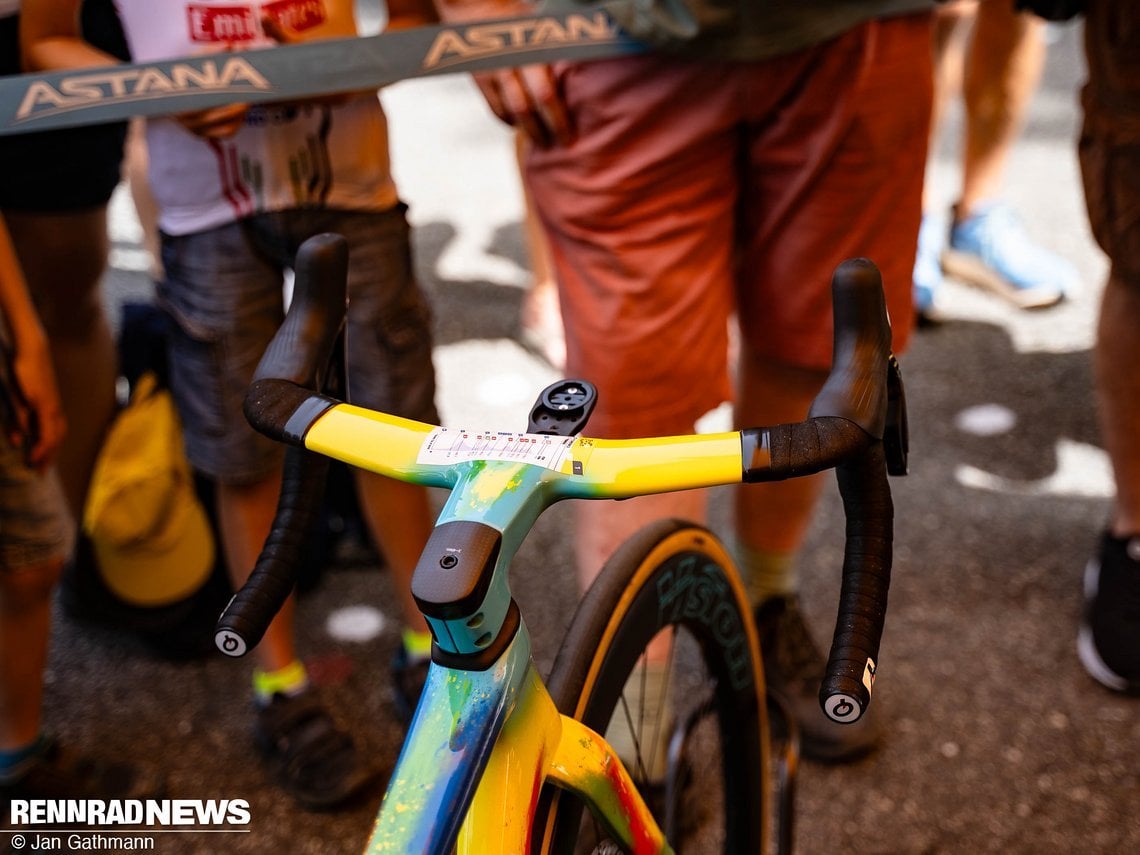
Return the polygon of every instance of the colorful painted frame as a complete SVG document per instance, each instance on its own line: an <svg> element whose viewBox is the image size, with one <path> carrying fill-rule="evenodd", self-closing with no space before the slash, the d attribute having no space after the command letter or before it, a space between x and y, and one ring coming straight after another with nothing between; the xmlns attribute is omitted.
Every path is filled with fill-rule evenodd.
<svg viewBox="0 0 1140 855"><path fill-rule="evenodd" d="M434 663L373 830L367 852L435 855L493 852L528 852L540 790L546 782L576 792L628 851L648 855L673 852L623 766L605 740L575 720L559 714L534 667L527 630L523 623L506 649L484 670L457 669ZM565 498L617 498L741 482L743 443L739 432L620 441L446 429L338 403L315 416L302 432L306 448L392 478L452 490L436 525L465 520L490 526L503 536L482 613L481 631L496 633L506 620L511 601L507 570L522 540L544 508ZM429 615L436 638L452 638L462 648L465 628Z"/></svg>

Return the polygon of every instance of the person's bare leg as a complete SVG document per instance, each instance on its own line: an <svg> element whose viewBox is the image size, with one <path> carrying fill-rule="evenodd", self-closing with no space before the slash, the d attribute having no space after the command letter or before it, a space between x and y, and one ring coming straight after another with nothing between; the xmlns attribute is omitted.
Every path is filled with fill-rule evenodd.
<svg viewBox="0 0 1140 855"><path fill-rule="evenodd" d="M576 567L581 590L588 588L610 555L629 537L645 525L663 518L679 518L703 524L707 515L707 490L688 491L639 497L620 501L591 500L577 502L575 511Z"/></svg>
<svg viewBox="0 0 1140 855"><path fill-rule="evenodd" d="M68 506L76 519L81 519L87 489L96 456L116 409L115 386L118 369L115 341L103 307L99 286L108 253L106 208L98 208L82 212L59 214L4 212L23 269L49 339L68 432L59 453L58 466Z"/></svg>
<svg viewBox="0 0 1140 855"><path fill-rule="evenodd" d="M576 502L575 526L577 571L581 591L585 591L595 578L610 555L629 537L645 525L664 518L679 518L698 523L706 521L707 490L694 490L633 498L619 502L599 500ZM625 703L637 711L638 720L657 722L672 709L672 686L667 667L672 658L673 635L663 631L651 641L640 664L632 673L623 692ZM654 725L640 731L636 739L626 718L616 714L606 731L605 737L628 768L644 768L651 777L660 778L664 775L670 727ZM656 734L658 744L652 745L649 734Z"/></svg>
<svg viewBox="0 0 1140 855"><path fill-rule="evenodd" d="M232 485L218 484L216 488L217 509L223 550L234 588L240 587L250 575L271 528L281 484L280 471L249 485ZM293 663L296 658L293 633L293 598L290 597L254 650L254 655L259 666L264 672L275 672Z"/></svg>
<svg viewBox="0 0 1140 855"><path fill-rule="evenodd" d="M798 551L806 535L823 482L821 474L782 482L748 485L737 488L735 506L735 533L740 544L759 553L791 555ZM806 417L812 401L826 379L826 372L784 365L751 355L744 348L741 355L738 397L734 419L739 427L763 426L799 421Z"/></svg>
<svg viewBox="0 0 1140 855"><path fill-rule="evenodd" d="M1104 292L1094 353L1101 430L1112 464L1116 485L1116 503L1111 525L1111 533L1118 538L1140 535L1140 373L1136 368L1140 361L1140 289L1126 285L1110 276Z"/></svg>
<svg viewBox="0 0 1140 855"><path fill-rule="evenodd" d="M565 364L566 349L556 277L550 257L550 248L539 218L529 186L524 181L522 188L524 199L524 230L532 279L531 287L524 293L520 312L522 331L526 344L535 349L557 370L562 370ZM529 142L524 133L518 132L516 136L516 153L521 175Z"/></svg>
<svg viewBox="0 0 1140 855"><path fill-rule="evenodd" d="M935 7L932 31L933 96L931 110L929 152L938 152L943 128L942 123L949 105L957 100L961 93L964 62L972 24L978 7L976 0L953 0ZM942 201L930 195L931 180L924 184L922 225L918 237L916 258L912 276L914 306L920 321L935 321L938 316L943 277L941 257L949 230L948 223L942 209ZM926 166L928 175L934 163L933 157L927 157Z"/></svg>
<svg viewBox="0 0 1140 855"><path fill-rule="evenodd" d="M411 579L421 553L433 527L433 514L428 493L425 488L366 472L359 472L357 482L366 522L392 573L392 580L399 602L403 628L426 634L428 627L411 593Z"/></svg>
<svg viewBox="0 0 1140 855"><path fill-rule="evenodd" d="M60 574L61 562L52 563L8 572L0 569L0 750L14 750L30 744L39 734L41 720L43 689L43 674L49 646L52 590Z"/></svg>
<svg viewBox="0 0 1140 855"><path fill-rule="evenodd" d="M1135 281L1126 282L1111 271L1103 295L1094 350L1094 376L1101 434L1112 465L1117 497L1106 529L1091 560L1086 564L1083 584L1085 604L1077 636L1077 655L1088 674L1109 689L1130 694L1140 693L1140 626L1135 607L1140 590L1140 444L1140 376L1136 371L1140 342L1135 333L1140 322L1140 289Z"/></svg>
<svg viewBox="0 0 1140 855"><path fill-rule="evenodd" d="M978 4L975 0L960 0L936 6L933 17L933 43L934 95L931 118L931 150L935 148L945 112L949 104L961 94L966 52L970 41L971 28L977 12Z"/></svg>
<svg viewBox="0 0 1140 855"><path fill-rule="evenodd" d="M163 272L158 224L158 206L151 189L148 170L149 158L145 133L145 120L138 118L131 121L125 152L125 171L130 193L143 234L143 245L151 257L150 274L155 281L161 281Z"/></svg>
<svg viewBox="0 0 1140 855"><path fill-rule="evenodd" d="M1011 150L1023 126L1029 105L1041 79L1046 55L1043 20L1033 14L1015 12L1012 0L983 0L979 5L963 73L963 91L966 114L964 135L962 189L957 211L959 218L968 216L977 204L998 195Z"/></svg>

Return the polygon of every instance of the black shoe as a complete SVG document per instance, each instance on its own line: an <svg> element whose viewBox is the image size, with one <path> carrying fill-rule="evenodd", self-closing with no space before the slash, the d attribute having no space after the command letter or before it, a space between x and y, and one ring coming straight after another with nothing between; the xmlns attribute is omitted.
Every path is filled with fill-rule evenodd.
<svg viewBox="0 0 1140 855"><path fill-rule="evenodd" d="M278 784L300 804L309 810L323 810L337 806L362 793L378 775L359 756L351 737L340 729L317 700L312 689L295 696L275 695L269 704L258 709L254 735L256 743L270 765Z"/></svg>
<svg viewBox="0 0 1140 855"><path fill-rule="evenodd" d="M854 724L839 724L827 718L819 704L819 691L827 662L813 641L795 597L774 597L756 608L754 614L757 625L767 687L782 700L799 727L801 754L806 758L820 762L837 763L852 761L872 751L880 740L880 730L873 706Z"/></svg>
<svg viewBox="0 0 1140 855"><path fill-rule="evenodd" d="M394 707L398 718L406 727L410 724L426 683L431 657L413 657L408 654L404 647L400 646L393 658L391 668Z"/></svg>
<svg viewBox="0 0 1140 855"><path fill-rule="evenodd" d="M1097 553L1087 564L1084 581L1085 609L1079 631L1077 647L1080 659L1087 672L1100 683L1113 690L1133 694L1140 694L1140 535L1121 540L1104 532Z"/></svg>
<svg viewBox="0 0 1140 855"><path fill-rule="evenodd" d="M77 754L61 747L56 740L50 738L41 754L20 777L13 781L0 785L0 805L5 813L11 799L84 800L93 799L108 800L161 798L165 793L165 784L162 777L153 772L132 764L101 760Z"/></svg>

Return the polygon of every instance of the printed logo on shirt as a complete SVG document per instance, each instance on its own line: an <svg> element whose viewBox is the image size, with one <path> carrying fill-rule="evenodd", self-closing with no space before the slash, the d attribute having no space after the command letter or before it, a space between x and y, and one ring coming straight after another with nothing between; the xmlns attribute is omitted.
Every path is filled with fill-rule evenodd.
<svg viewBox="0 0 1140 855"><path fill-rule="evenodd" d="M318 26L326 21L327 17L324 5L320 0L275 0L275 2L264 3L261 7L262 15L272 18L287 29L295 31L302 31Z"/></svg>
<svg viewBox="0 0 1140 855"><path fill-rule="evenodd" d="M305 31L326 22L327 16L322 0L275 0L264 4L225 5L215 4L189 4L187 10L190 39L195 43L239 43L253 41L264 36L260 22L265 17L273 19L287 29L294 31Z"/></svg>

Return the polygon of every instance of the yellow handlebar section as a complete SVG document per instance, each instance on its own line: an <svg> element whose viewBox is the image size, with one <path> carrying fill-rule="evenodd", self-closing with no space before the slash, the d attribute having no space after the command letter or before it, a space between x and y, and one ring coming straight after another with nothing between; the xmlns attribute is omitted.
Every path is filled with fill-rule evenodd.
<svg viewBox="0 0 1140 855"><path fill-rule="evenodd" d="M562 473L573 476L562 484L563 495L575 497L619 498L695 488L740 483L742 479L741 441L739 432L623 440L579 438L571 449L572 458L563 464Z"/></svg>
<svg viewBox="0 0 1140 855"><path fill-rule="evenodd" d="M620 498L694 488L739 483L742 479L741 441L739 431L712 434L623 440L547 437L524 434L502 434L498 436L567 444L550 467L556 493L564 498ZM426 444L441 428L347 404L337 404L317 418L306 433L303 442L308 449L382 475L431 486L448 486L445 469L457 461L481 459L476 450L444 461L424 452ZM518 462L545 465L520 453Z"/></svg>
<svg viewBox="0 0 1140 855"><path fill-rule="evenodd" d="M434 428L430 425L340 402L314 421L304 437L305 448L375 473L401 480L433 486L448 486L448 481L433 476L439 468L418 463L417 458L421 447Z"/></svg>

